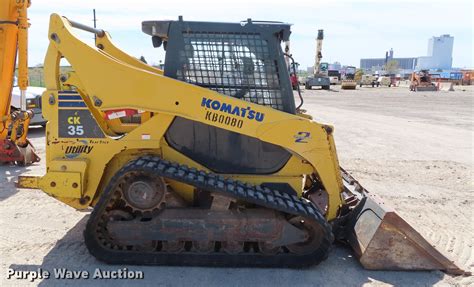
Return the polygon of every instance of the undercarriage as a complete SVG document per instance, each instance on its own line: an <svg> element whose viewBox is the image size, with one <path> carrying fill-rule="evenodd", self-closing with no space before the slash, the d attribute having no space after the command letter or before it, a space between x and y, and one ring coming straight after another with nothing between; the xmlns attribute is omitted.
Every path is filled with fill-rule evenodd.
<svg viewBox="0 0 474 287"><path fill-rule="evenodd" d="M114 176L92 213L84 233L87 246L92 254L105 262L119 264L248 266L273 267L279 266L298 267L316 264L326 258L333 239L331 228L319 210L308 200L267 188L244 183L163 160L158 157L144 156L130 162ZM198 190L195 203L191 206L164 183L168 178L195 186Z"/></svg>

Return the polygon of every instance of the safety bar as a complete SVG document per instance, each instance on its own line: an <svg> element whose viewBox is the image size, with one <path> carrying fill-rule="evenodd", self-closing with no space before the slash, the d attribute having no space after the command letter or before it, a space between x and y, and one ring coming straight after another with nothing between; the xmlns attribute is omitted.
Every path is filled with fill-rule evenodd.
<svg viewBox="0 0 474 287"><path fill-rule="evenodd" d="M70 23L72 27L89 32L95 34L100 38L104 36L105 36L105 31L101 29L97 29L80 23L67 19L69 23Z"/></svg>

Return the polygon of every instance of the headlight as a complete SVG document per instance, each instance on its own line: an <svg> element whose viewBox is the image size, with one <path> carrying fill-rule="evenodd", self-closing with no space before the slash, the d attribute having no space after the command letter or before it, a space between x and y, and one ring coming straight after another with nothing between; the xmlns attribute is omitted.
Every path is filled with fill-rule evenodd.
<svg viewBox="0 0 474 287"><path fill-rule="evenodd" d="M26 105L27 109L29 109L36 108L37 104L36 106L36 99L27 99L26 101Z"/></svg>

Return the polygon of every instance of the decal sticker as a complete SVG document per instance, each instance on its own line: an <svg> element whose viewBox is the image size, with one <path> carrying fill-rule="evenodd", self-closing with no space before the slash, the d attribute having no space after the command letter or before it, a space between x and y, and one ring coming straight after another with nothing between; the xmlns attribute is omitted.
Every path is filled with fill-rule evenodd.
<svg viewBox="0 0 474 287"><path fill-rule="evenodd" d="M227 125L234 127L242 128L243 124L243 120L233 117L225 115L215 113L208 111L207 110L205 117L206 120L214 122L218 122Z"/></svg>
<svg viewBox="0 0 474 287"><path fill-rule="evenodd" d="M59 122L58 129L58 133L59 137L68 138L103 138L105 137L103 133L92 116L89 110L67 109L60 109L58 117Z"/></svg>
<svg viewBox="0 0 474 287"><path fill-rule="evenodd" d="M109 120L114 119L120 118L121 117L125 117L127 115L125 111L120 111L116 112L112 112L108 114L107 115L107 116Z"/></svg>
<svg viewBox="0 0 474 287"><path fill-rule="evenodd" d="M132 116L140 112L134 109L122 109L120 110L111 110L105 111L105 118L109 120L111 120L119 118L128 116Z"/></svg>
<svg viewBox="0 0 474 287"><path fill-rule="evenodd" d="M213 122L217 122L234 127L242 128L244 122L243 119L253 120L259 122L263 122L264 120L265 114L254 110L249 106L245 107L241 107L230 104L216 100L210 99L203 97L202 99L201 106L208 110L208 109L228 114L229 115L223 115L223 114L210 111L206 111L205 119Z"/></svg>
<svg viewBox="0 0 474 287"><path fill-rule="evenodd" d="M299 132L294 136L296 144L297 143L308 143L307 140L307 139L311 139L310 134L309 132Z"/></svg>
<svg viewBox="0 0 474 287"><path fill-rule="evenodd" d="M59 108L58 113L58 118L59 122L58 127L58 136L64 138L105 138L104 134L91 114L81 96L75 91L59 91L58 96L58 104Z"/></svg>
<svg viewBox="0 0 474 287"><path fill-rule="evenodd" d="M66 146L65 151L65 157L71 159L75 158L82 154L88 154L93 150L94 146L90 146L87 140L81 140L76 143L71 145Z"/></svg>

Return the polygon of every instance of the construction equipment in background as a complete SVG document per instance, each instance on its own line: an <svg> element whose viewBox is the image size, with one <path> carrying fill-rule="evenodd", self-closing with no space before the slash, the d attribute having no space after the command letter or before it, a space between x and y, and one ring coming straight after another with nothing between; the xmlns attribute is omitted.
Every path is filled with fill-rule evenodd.
<svg viewBox="0 0 474 287"><path fill-rule="evenodd" d="M299 63L295 63L293 57L292 59L292 55L289 54L289 44L288 46L288 50L285 52L287 60L287 65L289 70L290 78L291 85L293 90L297 90L299 93L299 81L298 72Z"/></svg>
<svg viewBox="0 0 474 287"><path fill-rule="evenodd" d="M378 78L378 82L380 83L380 87L381 86L391 87L393 83L392 78L390 76L384 75L385 76L379 76Z"/></svg>
<svg viewBox="0 0 474 287"><path fill-rule="evenodd" d="M463 74L462 81L461 85L470 85L474 83L474 70L470 69L461 69L461 73Z"/></svg>
<svg viewBox="0 0 474 287"><path fill-rule="evenodd" d="M47 173L43 176L19 176L18 187L37 188L76 209L93 208L84 232L85 242L89 252L100 260L113 264L300 267L319 263L327 257L334 238L351 244L364 266L370 269L409 269L424 270L439 269L457 275L464 272L434 248L415 230L339 166L332 126L315 122L311 116L296 108L288 71L280 44L290 38L290 24L246 21L239 23L223 23L179 21L147 21L142 24L143 31L151 36L154 47L166 46L165 71L149 66L124 53L112 44L108 33L52 14L48 36L50 41L44 65L47 90L43 96L43 113L49 121L46 130ZM74 27L96 34L96 47L83 43L73 31ZM63 57L72 65L72 71L61 76L59 63ZM71 88L66 91L62 90L63 85Z"/></svg>
<svg viewBox="0 0 474 287"><path fill-rule="evenodd" d="M454 84L452 85L462 85L463 81L463 73L460 71L454 71L449 73L449 77L448 81L452 83Z"/></svg>
<svg viewBox="0 0 474 287"><path fill-rule="evenodd" d="M341 77L341 75L339 71L337 70L328 70L328 76L330 80L330 84L332 85L336 85L340 83Z"/></svg>
<svg viewBox="0 0 474 287"><path fill-rule="evenodd" d="M293 91L294 90L298 90L299 82L297 74L296 74L292 72L290 74L290 79Z"/></svg>
<svg viewBox="0 0 474 287"><path fill-rule="evenodd" d="M27 110L26 99L26 92L28 85L28 29L29 25L27 15L27 10L31 3L26 0L21 1L13 0L2 0L0 3L0 107L0 163L15 163L21 165L31 164L40 160L36 154L34 148L27 138L30 120L34 115L33 110ZM18 56L18 83L20 90L20 110L11 110L12 89L14 78L16 62Z"/></svg>
<svg viewBox="0 0 474 287"><path fill-rule="evenodd" d="M316 46L315 61L313 69L313 75L307 77L305 83L305 89L309 90L316 86L320 86L321 89L328 90L330 89L330 80L328 76L328 71L329 63L321 63L322 55L322 45L324 37L323 30L318 30L318 34L316 40Z"/></svg>
<svg viewBox="0 0 474 287"><path fill-rule="evenodd" d="M436 85L432 82L432 79L430 74L428 70L420 70L420 71L412 73L410 81L410 91L437 91L438 89Z"/></svg>
<svg viewBox="0 0 474 287"><path fill-rule="evenodd" d="M354 79L355 78L356 68L352 66L348 66L347 68L346 66L345 72L342 79L341 84L341 89L348 90L352 90L356 89L357 83Z"/></svg>
<svg viewBox="0 0 474 287"><path fill-rule="evenodd" d="M29 125L31 126L36 125L36 126L40 125L45 127L47 121L42 117L41 102L41 96L46 89L44 87L40 87L28 86L26 93L26 105L27 109L33 111L33 117L30 118ZM14 79L14 84L11 95L12 95L10 104L11 108L11 112L15 111L20 110L21 104L21 91L16 83Z"/></svg>
<svg viewBox="0 0 474 287"><path fill-rule="evenodd" d="M360 88L361 87L364 86L379 87L380 83L378 80L378 78L376 75L372 75L364 74L361 79L359 83Z"/></svg>

